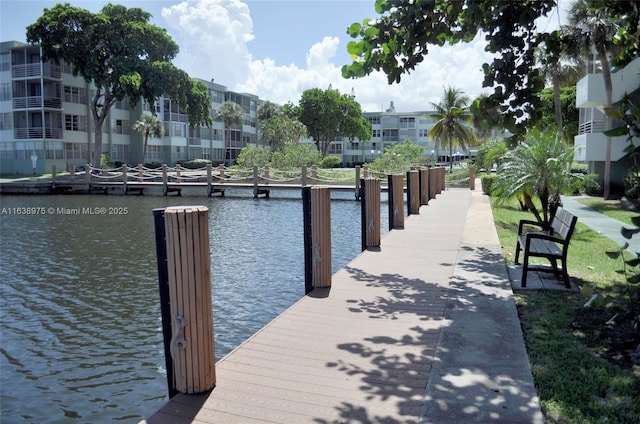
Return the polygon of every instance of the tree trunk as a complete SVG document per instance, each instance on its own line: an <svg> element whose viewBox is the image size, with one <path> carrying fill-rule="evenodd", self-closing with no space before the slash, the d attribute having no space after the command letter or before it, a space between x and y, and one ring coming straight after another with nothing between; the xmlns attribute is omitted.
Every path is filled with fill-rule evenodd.
<svg viewBox="0 0 640 424"><path fill-rule="evenodd" d="M560 92L560 88L557 73L554 73L552 77L553 83L554 110L555 110L557 128L559 133L562 134L563 130L563 122L561 105Z"/></svg>

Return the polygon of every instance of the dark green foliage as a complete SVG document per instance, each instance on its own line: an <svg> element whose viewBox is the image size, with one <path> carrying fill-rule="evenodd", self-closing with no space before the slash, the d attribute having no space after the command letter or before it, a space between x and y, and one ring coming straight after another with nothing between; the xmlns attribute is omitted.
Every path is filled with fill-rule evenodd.
<svg viewBox="0 0 640 424"><path fill-rule="evenodd" d="M189 160L181 160L177 162L182 168L191 169L198 169L206 167L208 164L212 164L210 160L202 159L191 159Z"/></svg>
<svg viewBox="0 0 640 424"><path fill-rule="evenodd" d="M342 163L340 158L336 156L326 156L320 161L319 166L322 168L336 168L340 167Z"/></svg>
<svg viewBox="0 0 640 424"><path fill-rule="evenodd" d="M484 194L490 195L494 184L497 179L497 175L493 174L487 174L481 176L481 180L482 190Z"/></svg>

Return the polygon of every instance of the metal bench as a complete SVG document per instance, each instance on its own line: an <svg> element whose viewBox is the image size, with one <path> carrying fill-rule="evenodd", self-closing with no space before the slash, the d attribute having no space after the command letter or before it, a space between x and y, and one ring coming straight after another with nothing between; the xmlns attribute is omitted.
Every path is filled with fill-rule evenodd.
<svg viewBox="0 0 640 424"><path fill-rule="evenodd" d="M531 270L542 271L550 271L548 268L529 264L529 257L537 257L546 258L551 264L552 270L556 275L561 273L566 287L571 288L567 268L567 254L570 241L578 218L560 206L551 221L549 230L545 230L539 222L527 220L521 220L519 224L515 259L515 263L519 265L519 254L522 249L524 253L524 261L522 270L521 287L526 287L527 272ZM535 226L539 230L526 232L528 226ZM561 260L561 270L558 266L557 260Z"/></svg>

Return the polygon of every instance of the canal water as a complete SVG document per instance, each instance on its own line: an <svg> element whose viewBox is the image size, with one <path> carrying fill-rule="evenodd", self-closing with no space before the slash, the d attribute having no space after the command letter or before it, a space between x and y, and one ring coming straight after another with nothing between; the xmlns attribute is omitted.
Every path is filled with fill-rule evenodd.
<svg viewBox="0 0 640 424"><path fill-rule="evenodd" d="M272 192L270 199L254 199L249 190L228 191L226 196L209 198L183 191L183 197L90 195L42 196L0 196L0 392L0 422L5 423L71 423L136 422L150 415L167 400L152 209L176 205L203 205L209 207L212 281L216 354L218 360L262 327L304 295L304 267L301 192L293 191ZM353 193L335 193L331 194L332 264L334 273L360 253L360 203L353 200ZM383 194L381 229L384 234L388 227L387 205Z"/></svg>

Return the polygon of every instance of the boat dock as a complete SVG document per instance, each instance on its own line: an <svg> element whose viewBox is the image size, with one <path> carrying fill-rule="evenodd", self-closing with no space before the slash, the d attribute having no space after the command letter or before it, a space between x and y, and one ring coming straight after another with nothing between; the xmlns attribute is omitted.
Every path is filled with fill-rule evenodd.
<svg viewBox="0 0 640 424"><path fill-rule="evenodd" d="M142 423L154 424L171 423L327 423L543 423L542 417L506 268L493 222L489 199L478 190L449 188L420 208L420 213L406 217L404 229L390 231L382 240L380 249L366 251L332 276L332 287L314 290L216 363L216 387L211 391L196 395L178 394Z"/></svg>

